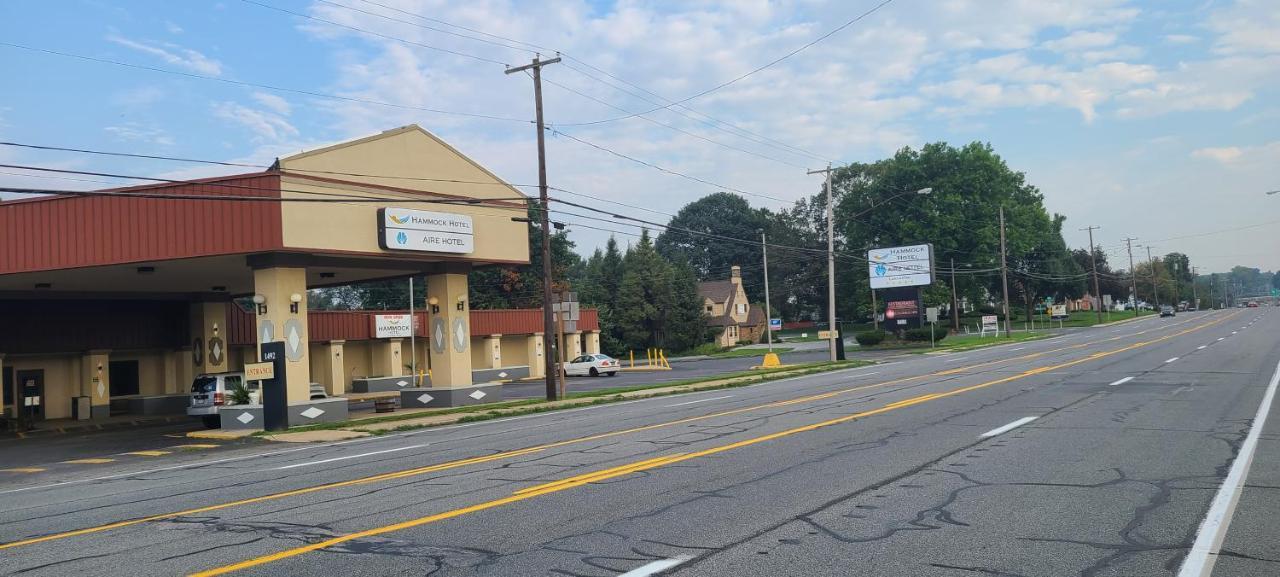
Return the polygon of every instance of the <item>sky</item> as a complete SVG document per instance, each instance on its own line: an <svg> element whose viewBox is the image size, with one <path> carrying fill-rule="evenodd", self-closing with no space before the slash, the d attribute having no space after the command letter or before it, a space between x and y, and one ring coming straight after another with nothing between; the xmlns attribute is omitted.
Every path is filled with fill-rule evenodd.
<svg viewBox="0 0 1280 577"><path fill-rule="evenodd" d="M985 142L1043 192L1048 209L1067 216L1065 238L1072 247L1087 247L1086 225L1116 265L1127 268L1126 237L1136 237L1135 257L1184 251L1204 274L1238 265L1280 270L1280 195L1264 195L1280 185L1280 3L1273 0L692 0L656 2L560 0L187 0L69 1L0 3L0 141L262 164L291 153L416 122L513 184L537 183L532 81L526 74L504 74L504 67L560 51L563 61L544 68L549 182L565 198L655 221L704 195L724 189L741 193L754 205L778 210L821 189L821 176L805 174L828 163L871 162L931 142ZM0 163L181 179L229 172L226 167L94 156L0 146ZM98 188L125 181L86 175L67 180L0 167L0 186L65 189ZM589 253L611 233L572 226L579 252ZM727 86L684 101L771 63L860 16L856 21L812 46ZM559 220L635 233L635 228L561 216Z"/></svg>

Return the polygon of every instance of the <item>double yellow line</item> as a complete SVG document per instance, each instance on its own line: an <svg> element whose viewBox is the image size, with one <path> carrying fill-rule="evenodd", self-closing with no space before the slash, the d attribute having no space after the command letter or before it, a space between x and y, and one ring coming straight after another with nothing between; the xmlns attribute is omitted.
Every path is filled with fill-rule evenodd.
<svg viewBox="0 0 1280 577"><path fill-rule="evenodd" d="M69 531L57 533L0 544L2 550L97 533L150 522L203 513L358 485L398 479L513 458L556 448L727 416L821 400L838 396L932 377L954 375L970 370L1011 362L1034 359L1044 355L1089 345L1072 345L1050 350L996 360L833 391L724 411L576 438L498 453L308 487L206 506L130 519ZM1115 340L1124 337L1111 337L1103 341Z"/></svg>
<svg viewBox="0 0 1280 577"><path fill-rule="evenodd" d="M1057 364L1030 369L1013 375L939 393L927 394L887 404L881 407L824 421L693 452L683 453L650 459L584 474L520 490L509 496L466 507L353 533L192 574L192 577L210 577L229 573L286 559L354 540L399 531L506 505L608 479L721 453L892 411L997 385L1111 356L1181 336L1225 321L1240 313L1236 311L1225 317L1164 336ZM817 397L832 396L827 393Z"/></svg>

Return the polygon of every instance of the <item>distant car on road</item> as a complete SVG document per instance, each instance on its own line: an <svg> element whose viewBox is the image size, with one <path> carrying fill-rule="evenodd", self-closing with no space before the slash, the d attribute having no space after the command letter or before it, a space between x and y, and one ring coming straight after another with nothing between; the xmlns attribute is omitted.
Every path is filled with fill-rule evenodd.
<svg viewBox="0 0 1280 577"><path fill-rule="evenodd" d="M1160 309L1160 317L1172 317L1176 316L1176 309L1169 305L1162 305Z"/></svg>
<svg viewBox="0 0 1280 577"><path fill-rule="evenodd" d="M614 376L620 368L620 362L605 354L581 355L566 363L564 370L566 376L598 376L602 374L609 376Z"/></svg>
<svg viewBox="0 0 1280 577"><path fill-rule="evenodd" d="M1255 308L1259 307L1259 303L1255 301L1251 301L1247 303L1247 307L1251 308Z"/></svg>

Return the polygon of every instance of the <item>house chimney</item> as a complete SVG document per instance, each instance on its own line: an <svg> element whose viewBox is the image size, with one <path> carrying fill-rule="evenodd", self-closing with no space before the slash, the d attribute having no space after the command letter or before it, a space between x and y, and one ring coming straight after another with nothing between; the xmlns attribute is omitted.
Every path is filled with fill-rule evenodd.
<svg viewBox="0 0 1280 577"><path fill-rule="evenodd" d="M741 284L741 267L737 265L731 266L731 282L735 284Z"/></svg>

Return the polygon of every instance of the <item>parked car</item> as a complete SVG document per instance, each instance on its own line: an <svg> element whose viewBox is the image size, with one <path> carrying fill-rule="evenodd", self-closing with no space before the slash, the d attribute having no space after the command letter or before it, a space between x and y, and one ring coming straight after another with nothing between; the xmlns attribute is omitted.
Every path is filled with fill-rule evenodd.
<svg viewBox="0 0 1280 577"><path fill-rule="evenodd" d="M1173 306L1167 305L1162 305L1160 309L1160 317L1172 317L1176 316L1176 310Z"/></svg>
<svg viewBox="0 0 1280 577"><path fill-rule="evenodd" d="M256 404L260 398L260 382L256 381L245 383L243 372L198 375L193 381L191 388L191 400L186 412L190 416L200 417L207 428L216 428L220 426L219 407L229 403L230 392L243 383L249 390L251 402Z"/></svg>
<svg viewBox="0 0 1280 577"><path fill-rule="evenodd" d="M602 374L609 376L614 376L620 368L620 361L603 354L593 354L591 355L583 355L573 359L565 364L564 371L566 376L598 376Z"/></svg>

